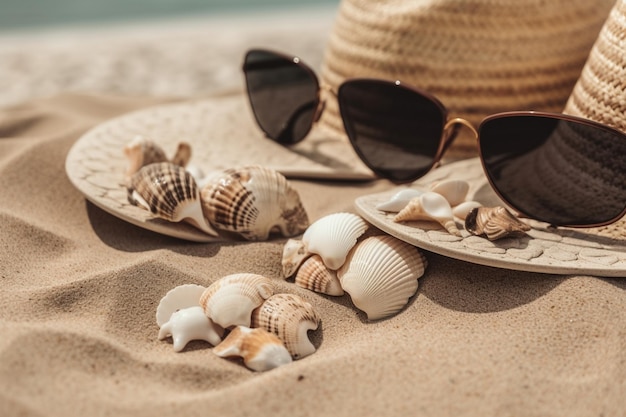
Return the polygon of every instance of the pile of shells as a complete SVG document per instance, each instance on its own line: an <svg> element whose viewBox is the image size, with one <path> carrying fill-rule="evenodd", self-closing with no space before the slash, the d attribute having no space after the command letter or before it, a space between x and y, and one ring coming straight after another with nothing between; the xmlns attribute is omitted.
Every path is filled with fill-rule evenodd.
<svg viewBox="0 0 626 417"><path fill-rule="evenodd" d="M301 234L309 225L308 215L297 192L283 175L274 170L259 166L248 166L229 169L205 178L199 169L187 166L191 156L191 147L185 143L180 143L175 155L169 160L163 150L154 142L139 136L125 146L124 152L128 161L125 179L129 202L149 211L156 217L173 222L184 221L212 236L225 235L253 241L267 240L272 233L279 233L283 236L289 237Z"/></svg>
<svg viewBox="0 0 626 417"><path fill-rule="evenodd" d="M159 327L159 341L171 336L175 352L180 352L192 340L203 340L214 346L212 352L221 357L240 357L248 368L257 371L266 371L312 354L316 349L309 339L308 331L318 329L321 320L311 304L295 294L275 293L275 286L272 280L261 275L246 273L227 275L214 282L208 287L192 284L181 285L169 291L160 301L156 314L156 320Z"/></svg>
<svg viewBox="0 0 626 417"><path fill-rule="evenodd" d="M294 276L296 285L317 292L333 296L341 296L347 292L355 306L366 313L369 320L383 319L400 312L416 292L418 287L418 280L424 273L427 263L423 254L415 247L389 235L376 235L363 237L369 226L360 216L350 213L335 213L319 219L308 227L301 240L289 239L284 247L282 260L283 274L286 279Z"/></svg>
<svg viewBox="0 0 626 417"><path fill-rule="evenodd" d="M523 235L526 231L530 230L530 226L520 220L506 208L501 206L491 207L483 207L479 202L466 200L470 185L465 181L452 179L433 183L427 191L410 188L400 190L387 201L378 205L376 209L386 212L396 213L392 220L396 222L421 221L437 222L451 234L461 237L461 232L457 225L457 219L464 223L465 228L470 234L485 237L490 240L496 240L506 237Z"/></svg>

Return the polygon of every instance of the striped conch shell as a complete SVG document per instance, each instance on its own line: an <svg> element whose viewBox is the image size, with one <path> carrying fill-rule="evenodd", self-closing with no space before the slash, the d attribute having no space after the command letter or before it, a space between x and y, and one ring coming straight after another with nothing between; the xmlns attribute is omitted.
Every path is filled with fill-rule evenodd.
<svg viewBox="0 0 626 417"><path fill-rule="evenodd" d="M375 320L385 318L399 312L416 292L418 287L418 280L424 273L427 263L426 258L416 247L388 235L370 237L357 244L350 254L344 265L337 271L342 287L350 296L355 306L366 313L369 320Z"/></svg>
<svg viewBox="0 0 626 417"><path fill-rule="evenodd" d="M213 349L213 353L220 357L241 357L248 368L260 372L269 370L292 362L292 357L280 339L275 335L260 328L253 329L242 326L236 326L222 342Z"/></svg>
<svg viewBox="0 0 626 417"><path fill-rule="evenodd" d="M169 162L162 162L148 165L143 167L133 175L127 188L129 202L147 210L157 217L173 222L184 221L213 236L217 236L217 232L209 224L203 213L200 200L199 190L193 177L182 167Z"/></svg>
<svg viewBox="0 0 626 417"><path fill-rule="evenodd" d="M254 310L252 317L252 328L262 328L277 335L283 342L294 359L299 359L314 353L316 349L309 339L307 331L317 329L321 320L311 304L294 294L275 294L264 301L260 307Z"/></svg>
<svg viewBox="0 0 626 417"><path fill-rule="evenodd" d="M465 226L467 231L474 235L483 236L492 241L506 237L523 235L531 229L529 225L522 222L506 208L501 206L495 207L478 207L469 212L465 220Z"/></svg>
<svg viewBox="0 0 626 417"><path fill-rule="evenodd" d="M316 292L334 296L342 296L344 292L338 279L336 271L328 269L319 255L313 255L304 262L298 270L295 279L295 284L303 288Z"/></svg>
<svg viewBox="0 0 626 417"><path fill-rule="evenodd" d="M392 219L396 222L411 221L434 221L439 223L451 234L457 236L461 236L460 231L456 225L450 204L443 195L433 192L427 192L417 197L413 198L404 209L403 209Z"/></svg>
<svg viewBox="0 0 626 417"><path fill-rule="evenodd" d="M223 174L213 178L201 191L203 211L210 222L217 230L233 232L248 240L265 240L269 237L270 233L279 232L284 236L290 237L302 233L309 225L308 216L296 191L282 174L274 170L258 166L249 166L240 168L226 170Z"/></svg>
<svg viewBox="0 0 626 417"><path fill-rule="evenodd" d="M242 325L250 328L252 311L259 306L274 293L274 284L270 279L261 275L245 273L239 273L226 276L216 281L205 290L201 296L199 303L203 308L206 315L215 323L225 328Z"/></svg>
<svg viewBox="0 0 626 417"><path fill-rule="evenodd" d="M125 145L123 151L127 160L126 179L129 180L131 176L145 166L153 163L164 162L171 162L185 168L191 158L191 146L185 142L179 142L175 155L170 159L168 159L164 150L153 141L142 136L138 135Z"/></svg>

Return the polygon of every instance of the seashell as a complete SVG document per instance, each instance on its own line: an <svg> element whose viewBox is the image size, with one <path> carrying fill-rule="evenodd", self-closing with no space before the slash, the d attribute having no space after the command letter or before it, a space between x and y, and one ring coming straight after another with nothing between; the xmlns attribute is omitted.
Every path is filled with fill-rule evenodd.
<svg viewBox="0 0 626 417"><path fill-rule="evenodd" d="M495 207L479 207L470 211L465 220L465 227L467 231L474 235L483 236L492 241L505 237L512 236L519 236L530 230L530 226L522 222L506 208L501 206Z"/></svg>
<svg viewBox="0 0 626 417"><path fill-rule="evenodd" d="M452 207L453 216L464 220L472 209L483 206L482 204L476 201L466 201Z"/></svg>
<svg viewBox="0 0 626 417"><path fill-rule="evenodd" d="M368 229L368 223L359 216L355 214L342 212L328 215L319 219L309 226L305 232L302 239L308 252L320 255L327 267L333 270L339 269L344 262L351 248L355 245L357 240Z"/></svg>
<svg viewBox="0 0 626 417"><path fill-rule="evenodd" d="M253 329L242 326L236 326L222 342L212 350L218 357L229 357L236 356L241 357L248 368L260 372L270 370L292 362L292 357L280 339L275 335L260 328Z"/></svg>
<svg viewBox="0 0 626 417"><path fill-rule="evenodd" d="M274 293L274 285L271 280L261 275L245 273L227 275L216 281L205 290L201 296L199 304L204 308L205 314L217 324L225 328L240 325L250 327L252 311L259 306Z"/></svg>
<svg viewBox="0 0 626 417"><path fill-rule="evenodd" d="M375 207L377 210L396 213L402 210L408 203L412 198L417 197L425 192L420 190L408 188L399 191L395 194L387 201L379 204Z"/></svg>
<svg viewBox="0 0 626 417"><path fill-rule="evenodd" d="M350 296L355 306L366 313L369 320L375 320L384 318L399 312L416 292L418 287L418 280L424 273L427 263L426 258L416 247L388 235L369 237L358 244L351 252L345 264L337 271L342 287Z"/></svg>
<svg viewBox="0 0 626 417"><path fill-rule="evenodd" d="M295 284L303 288L316 292L334 296L342 296L344 293L335 271L328 269L319 255L313 255L306 260L299 269L295 278Z"/></svg>
<svg viewBox="0 0 626 417"><path fill-rule="evenodd" d="M214 227L220 230L234 232L248 240L266 240L270 233L279 231L283 236L293 236L301 233L309 226L308 216L301 202L299 195L283 175L272 169L256 166L251 166L227 170L219 176L212 179L201 191L203 209L206 216Z"/></svg>
<svg viewBox="0 0 626 417"><path fill-rule="evenodd" d="M192 155L191 146L188 142L180 142L177 147L177 149L174 155L170 161L175 164L183 167L187 167Z"/></svg>
<svg viewBox="0 0 626 417"><path fill-rule="evenodd" d="M126 171L126 181L130 180L130 177L143 167L152 163L165 162L171 161L167 157L165 151L153 141L138 135L124 147L124 153L128 163ZM191 158L191 146L185 142L181 142L178 146L176 153L171 160L172 163L185 167Z"/></svg>
<svg viewBox="0 0 626 417"><path fill-rule="evenodd" d="M311 254L308 250L306 244L301 240L289 239L283 248L282 261L281 260L282 266L283 277L288 278L295 274L298 269L301 265Z"/></svg>
<svg viewBox="0 0 626 417"><path fill-rule="evenodd" d="M469 182L462 180L450 179L433 183L430 188L430 191L435 192L443 196L449 202L450 206L454 206L458 205L464 201L469 190Z"/></svg>
<svg viewBox="0 0 626 417"><path fill-rule="evenodd" d="M177 311L186 308L200 305L200 298L206 287L194 284L185 284L176 287L167 292L165 296L161 300L156 311L156 322L160 328L165 322L169 321L172 314Z"/></svg>
<svg viewBox="0 0 626 417"><path fill-rule="evenodd" d="M220 343L224 332L223 328L213 323L206 315L202 307L197 305L178 310L171 315L170 319L161 326L158 335L160 341L172 335L174 351L181 352L190 340L203 340L208 342L213 345Z"/></svg>
<svg viewBox="0 0 626 417"><path fill-rule="evenodd" d="M294 359L300 359L315 352L315 347L308 338L308 331L317 329L321 320L311 304L294 294L275 294L264 301L260 307L254 310L252 317L252 328L262 328L278 336L283 342Z"/></svg>
<svg viewBox="0 0 626 417"><path fill-rule="evenodd" d="M132 176L128 188L128 199L130 203L141 207L149 211L156 216L172 222L184 221L213 236L217 236L217 232L213 229L204 216L201 205L199 192L194 179L184 168L169 162L162 162L148 165L142 168Z"/></svg>
<svg viewBox="0 0 626 417"><path fill-rule="evenodd" d="M435 221L439 223L451 234L459 237L461 234L454 220L451 206L443 196L434 192L426 192L420 196L412 199L406 207L395 216L393 220L397 222L417 220L431 221Z"/></svg>

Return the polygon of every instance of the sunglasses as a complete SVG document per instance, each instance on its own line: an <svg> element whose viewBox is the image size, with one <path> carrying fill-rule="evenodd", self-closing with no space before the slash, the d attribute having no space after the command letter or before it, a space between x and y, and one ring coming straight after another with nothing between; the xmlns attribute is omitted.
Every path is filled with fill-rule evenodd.
<svg viewBox="0 0 626 417"><path fill-rule="evenodd" d="M377 176L399 183L410 182L420 178L436 166L462 126L468 128L477 139L480 158L487 178L497 195L520 215L549 223L554 226L593 227L613 223L626 215L626 134L597 122L569 115L529 111L500 113L485 118L476 130L470 122L460 118L448 119L448 111L435 96L402 83L375 79L349 79L341 84L336 93L328 89L336 97L346 133L357 155ZM250 104L258 125L270 139L285 145L295 144L305 138L323 111L322 90L315 73L297 58L266 50L255 50L246 52L243 68Z"/></svg>

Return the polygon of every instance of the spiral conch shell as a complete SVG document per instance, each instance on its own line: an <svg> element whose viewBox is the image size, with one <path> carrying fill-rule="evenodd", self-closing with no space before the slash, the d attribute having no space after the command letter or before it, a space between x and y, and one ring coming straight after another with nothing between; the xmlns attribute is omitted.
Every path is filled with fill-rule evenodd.
<svg viewBox="0 0 626 417"><path fill-rule="evenodd" d="M171 162L185 168L191 158L191 146L186 142L179 142L175 155L170 160L166 155L165 151L153 141L142 136L137 136L131 141L124 146L124 153L127 160L126 179L129 180L131 176L145 166L153 163L164 162Z"/></svg>
<svg viewBox="0 0 626 417"><path fill-rule="evenodd" d="M254 310L252 317L252 327L264 329L277 335L283 342L294 359L299 359L314 353L316 349L309 339L307 331L318 329L320 318L311 304L295 294L275 294L264 301L260 307Z"/></svg>
<svg viewBox="0 0 626 417"><path fill-rule="evenodd" d="M350 296L355 306L366 313L369 320L375 320L384 318L399 312L416 292L418 287L418 280L424 273L427 263L426 258L418 249L407 243L388 235L369 237L354 247L345 263L337 272L342 287Z"/></svg>
<svg viewBox="0 0 626 417"><path fill-rule="evenodd" d="M147 210L157 217L173 222L185 221L189 223L210 235L217 236L217 232L212 228L203 214L198 187L193 177L181 166L168 162L162 162L148 165L143 167L133 175L127 188L129 202Z"/></svg>
<svg viewBox="0 0 626 417"><path fill-rule="evenodd" d="M270 233L278 231L284 236L290 237L301 233L309 226L308 216L301 202L299 195L283 175L274 170L258 166L250 166L241 168L225 170L223 174L212 179L201 191L203 210L210 223L218 230L234 232L249 240L264 240L268 238Z"/></svg>
<svg viewBox="0 0 626 417"><path fill-rule="evenodd" d="M243 358L244 364L252 370L260 372L269 370L292 362L293 360L291 355L282 342L277 336L260 328L253 329L242 326L236 326L222 342L212 350L218 357L228 357L237 356Z"/></svg>
<svg viewBox="0 0 626 417"><path fill-rule="evenodd" d="M530 226L520 220L504 207L498 206L496 207L479 207L472 210L465 219L465 229L473 235L484 236L491 241L510 236L519 236L530 230Z"/></svg>
<svg viewBox="0 0 626 417"><path fill-rule="evenodd" d="M260 275L248 273L239 273L226 276L213 283L202 294L199 303L203 308L206 315L214 322L224 328L242 325L250 328L252 311L259 306L274 293L274 284L270 279Z"/></svg>
<svg viewBox="0 0 626 417"><path fill-rule="evenodd" d="M435 221L439 223L451 234L458 236L462 236L455 222L450 203L441 194L434 192L427 192L410 200L407 206L396 215L393 220L397 222L416 220L431 221Z"/></svg>

